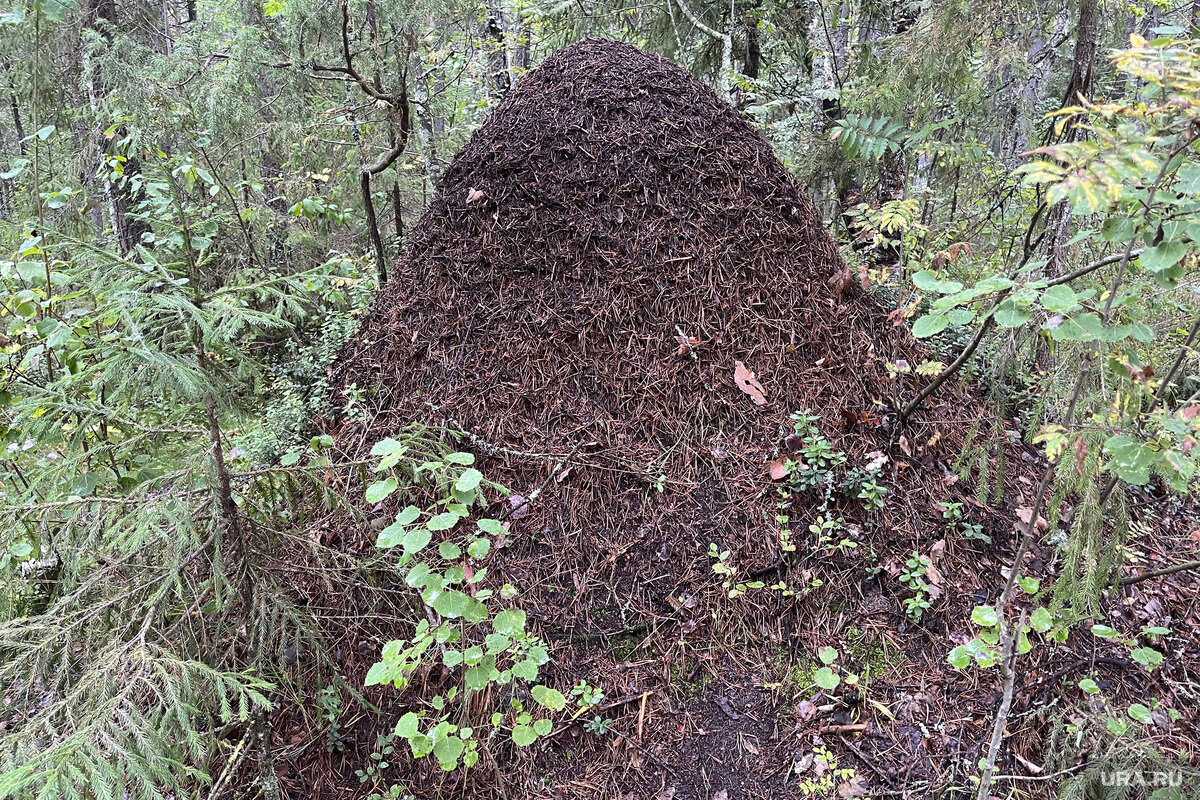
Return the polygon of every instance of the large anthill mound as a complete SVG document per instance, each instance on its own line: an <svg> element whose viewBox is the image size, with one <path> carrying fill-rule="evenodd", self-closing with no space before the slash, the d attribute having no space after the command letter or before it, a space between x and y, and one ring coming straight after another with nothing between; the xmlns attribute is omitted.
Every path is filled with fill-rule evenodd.
<svg viewBox="0 0 1200 800"><path fill-rule="evenodd" d="M383 413L376 426L451 419L490 443L524 451L563 453L590 441L589 458L638 473L599 474L579 482L604 489L588 502L588 522L605 524L611 504L630 502L613 488L639 487L639 475L666 476L684 518L711 526L747 474L758 478L790 412L812 406L833 423L843 408L857 416L873 410L884 360L895 347L861 303L837 296L828 281L842 266L836 249L809 199L758 134L714 93L672 62L624 44L591 39L559 51L517 85L454 160L362 333L345 357L340 382L378 389L369 402ZM759 405L733 382L738 360L759 376L767 403ZM639 521L625 517L621 525L636 531ZM699 502L700 521L686 510Z"/></svg>
<svg viewBox="0 0 1200 800"><path fill-rule="evenodd" d="M837 249L804 191L742 117L680 67L628 45L590 39L556 53L516 85L455 159L362 330L337 367L337 385L365 390L365 414L338 424L338 445L352 457L416 419L468 432L485 474L525 496L544 484L549 487L513 521L513 536L490 574L523 587L522 604L553 647L558 680L564 687L586 678L618 698L654 690L652 701L615 708L629 717L616 728L633 746L603 759L614 738L574 739L572 761L549 764L564 787L658 786L727 788L758 785L762 796L788 796L791 752L812 747L811 736L779 736L778 719L817 729L812 714L790 717L799 697L766 688L792 685L762 666L829 643L849 624L866 637L904 624L900 581L862 566L869 551L885 569L919 548L927 554L943 526L937 500L962 499L949 467L979 406L965 401L937 409L936 422L895 430L894 397L912 392L887 380L888 361L918 361L913 343L859 287L846 285ZM821 498L800 496L788 511L798 551L785 560L769 463L787 451L792 412L808 408L821 415L820 427L851 468L889 453L881 478L890 502L866 524L862 503L835 499L833 512L862 529L861 550L837 549L806 533ZM800 604L766 588L731 605L712 570L709 543L728 551L739 576L812 589L819 571L826 583ZM901 719L901 731L864 747L915 771L939 769L921 751L921 732ZM924 619L963 624L977 583L956 590L947 570L945 592ZM941 665L945 652L918 634L913 651ZM739 363L757 375L762 391L734 382ZM1008 538L977 508L968 514L995 536ZM986 738L982 723L962 734L973 749ZM968 573L992 563L977 552ZM875 646L896 658L894 642Z"/></svg>

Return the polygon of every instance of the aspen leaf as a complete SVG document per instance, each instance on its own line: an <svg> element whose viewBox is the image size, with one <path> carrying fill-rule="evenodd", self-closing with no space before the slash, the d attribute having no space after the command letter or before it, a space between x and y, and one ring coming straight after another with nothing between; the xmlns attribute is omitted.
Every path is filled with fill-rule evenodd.
<svg viewBox="0 0 1200 800"><path fill-rule="evenodd" d="M753 402L758 405L765 405L767 401L765 397L765 390L754 374L740 360L735 362L734 381L740 390L749 395Z"/></svg>

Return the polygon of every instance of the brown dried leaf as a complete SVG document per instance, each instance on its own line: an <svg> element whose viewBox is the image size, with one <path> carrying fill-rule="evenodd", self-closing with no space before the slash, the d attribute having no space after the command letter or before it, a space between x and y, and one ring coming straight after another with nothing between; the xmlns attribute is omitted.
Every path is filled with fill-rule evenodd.
<svg viewBox="0 0 1200 800"><path fill-rule="evenodd" d="M699 349L701 342L694 337L686 337L678 335L674 337L679 344L675 355L682 356L692 351Z"/></svg>
<svg viewBox="0 0 1200 800"><path fill-rule="evenodd" d="M768 463L768 469L771 480L775 481L779 481L783 479L788 475L790 471L788 467L786 458L779 458Z"/></svg>
<svg viewBox="0 0 1200 800"><path fill-rule="evenodd" d="M767 401L765 397L765 391L762 385L751 371L740 360L735 362L734 381L740 390L749 395L753 402L758 405L765 405Z"/></svg>
<svg viewBox="0 0 1200 800"><path fill-rule="evenodd" d="M856 775L848 781L839 784L837 788L837 795L844 800L851 800L855 798L869 797L869 787L866 778L861 775Z"/></svg>
<svg viewBox="0 0 1200 800"><path fill-rule="evenodd" d="M1074 467L1078 476L1083 476L1082 466L1087 454L1087 447L1083 437L1078 435L1074 445Z"/></svg>
<svg viewBox="0 0 1200 800"><path fill-rule="evenodd" d="M852 290L855 284L854 274L848 267L832 275L828 282L829 285L838 296L849 294Z"/></svg>
<svg viewBox="0 0 1200 800"><path fill-rule="evenodd" d="M1181 412L1184 419L1189 421L1195 418L1200 412L1200 404L1192 403L1183 408Z"/></svg>
<svg viewBox="0 0 1200 800"><path fill-rule="evenodd" d="M1027 528L1029 524L1033 511L1031 507L1021 507L1017 509L1017 515L1022 524L1022 529ZM1049 524L1045 518L1039 515L1036 525L1039 530L1044 531L1048 530Z"/></svg>

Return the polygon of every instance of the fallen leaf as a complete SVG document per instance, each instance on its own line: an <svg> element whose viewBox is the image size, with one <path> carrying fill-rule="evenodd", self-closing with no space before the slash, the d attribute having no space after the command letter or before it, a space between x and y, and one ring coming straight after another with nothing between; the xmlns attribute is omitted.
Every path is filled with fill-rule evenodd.
<svg viewBox="0 0 1200 800"><path fill-rule="evenodd" d="M768 465L770 478L774 481L779 481L786 477L790 471L787 465L788 459L782 458L771 461Z"/></svg>
<svg viewBox="0 0 1200 800"><path fill-rule="evenodd" d="M466 204L468 205L484 197L484 193L480 190L471 187L468 191L466 199Z"/></svg>
<svg viewBox="0 0 1200 800"><path fill-rule="evenodd" d="M713 796L712 800L728 800L728 794L727 790L723 789L716 792Z"/></svg>
<svg viewBox="0 0 1200 800"><path fill-rule="evenodd" d="M802 700L798 705L796 709L796 715L801 722L807 721L813 719L816 715L818 711L817 706L813 703L807 700Z"/></svg>
<svg viewBox="0 0 1200 800"><path fill-rule="evenodd" d="M849 294L855 284L854 275L848 267L834 274L829 280L828 284L838 296Z"/></svg>
<svg viewBox="0 0 1200 800"><path fill-rule="evenodd" d="M865 456L868 460L863 468L867 472L873 472L882 468L888 461L888 457L880 451L876 450L869 453Z"/></svg>
<svg viewBox="0 0 1200 800"><path fill-rule="evenodd" d="M1189 421L1195 418L1200 411L1200 404L1192 403L1183 408L1181 412L1184 419Z"/></svg>
<svg viewBox="0 0 1200 800"><path fill-rule="evenodd" d="M1033 511L1031 507L1022 507L1017 509L1017 515L1021 522L1024 528L1028 528ZM1048 530L1049 524L1045 518L1039 515L1036 525L1039 530L1044 531Z"/></svg>
<svg viewBox="0 0 1200 800"><path fill-rule="evenodd" d="M911 457L912 453L910 446L906 437L902 435L898 438L898 443L902 451L907 455Z"/></svg>
<svg viewBox="0 0 1200 800"><path fill-rule="evenodd" d="M1082 467L1087 454L1087 447L1083 437L1079 435L1075 441L1074 450L1074 467L1078 476L1082 477L1083 474Z"/></svg>
<svg viewBox="0 0 1200 800"><path fill-rule="evenodd" d="M568 477L571 472L573 468L572 466L567 466L560 470L555 477L555 482L560 483Z"/></svg>
<svg viewBox="0 0 1200 800"><path fill-rule="evenodd" d="M843 798L847 800L854 798L860 798L869 796L869 789L867 781L862 775L856 775L848 781L839 784L837 788L837 794L839 798Z"/></svg>
<svg viewBox="0 0 1200 800"><path fill-rule="evenodd" d="M678 335L674 338L680 343L675 355L682 356L690 352L699 349L701 342L694 337L686 337Z"/></svg>
<svg viewBox="0 0 1200 800"><path fill-rule="evenodd" d="M934 543L930 548L930 558L933 564L939 563L944 556L946 544L944 538Z"/></svg>
<svg viewBox="0 0 1200 800"><path fill-rule="evenodd" d="M765 391L762 385L751 371L740 360L735 362L734 381L740 390L749 395L753 402L758 405L765 405L767 401L765 397Z"/></svg>

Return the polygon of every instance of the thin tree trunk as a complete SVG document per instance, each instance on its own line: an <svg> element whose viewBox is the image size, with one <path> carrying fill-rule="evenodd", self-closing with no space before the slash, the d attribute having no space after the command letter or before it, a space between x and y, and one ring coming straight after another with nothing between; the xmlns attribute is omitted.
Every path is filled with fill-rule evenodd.
<svg viewBox="0 0 1200 800"><path fill-rule="evenodd" d="M695 27L707 35L721 42L721 74L718 80L717 92L720 97L728 103L732 98L731 81L733 73L732 56L732 35L727 32L721 32L705 24L688 6L683 0L674 0L682 12Z"/></svg>

